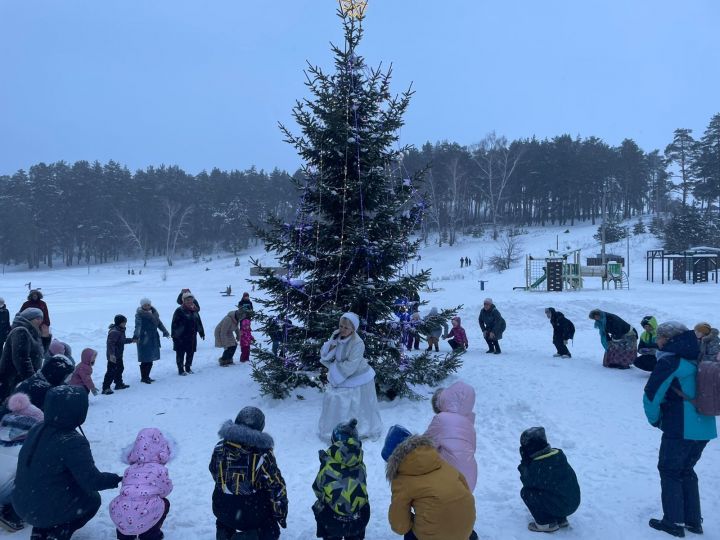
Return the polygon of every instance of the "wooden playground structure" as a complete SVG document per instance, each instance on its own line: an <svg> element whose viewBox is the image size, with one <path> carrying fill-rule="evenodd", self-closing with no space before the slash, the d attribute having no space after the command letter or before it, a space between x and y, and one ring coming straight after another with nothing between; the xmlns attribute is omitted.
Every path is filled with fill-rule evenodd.
<svg viewBox="0 0 720 540"><path fill-rule="evenodd" d="M681 252L667 252L662 249L651 250L647 251L646 266L646 277L648 281L654 282L656 275L655 271L656 263L660 261L660 269L659 273L662 285L667 281L676 280L685 283L704 283L714 280L717 284L720 267L720 249L709 247L694 247Z"/></svg>
<svg viewBox="0 0 720 540"><path fill-rule="evenodd" d="M581 249L564 252L550 249L547 257L537 258L530 255L526 255L526 286L514 288L530 291L537 291L560 292L564 290L583 290L584 278L601 278L602 289L609 288L611 284L617 289L629 289L629 281L627 273L623 270L624 260L620 257L606 254L604 266L600 257L589 257L586 265L581 264Z"/></svg>

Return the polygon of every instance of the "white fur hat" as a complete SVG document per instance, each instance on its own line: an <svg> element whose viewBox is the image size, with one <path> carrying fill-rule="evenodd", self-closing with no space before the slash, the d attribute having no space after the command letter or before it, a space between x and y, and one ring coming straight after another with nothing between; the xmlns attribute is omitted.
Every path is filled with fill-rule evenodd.
<svg viewBox="0 0 720 540"><path fill-rule="evenodd" d="M152 304L150 299L146 297L140 299L140 307L141 307L145 305L152 305Z"/></svg>
<svg viewBox="0 0 720 540"><path fill-rule="evenodd" d="M358 315L352 312L347 312L343 314L341 318L345 318L346 319L352 323L355 331L359 330L360 323L360 319Z"/></svg>

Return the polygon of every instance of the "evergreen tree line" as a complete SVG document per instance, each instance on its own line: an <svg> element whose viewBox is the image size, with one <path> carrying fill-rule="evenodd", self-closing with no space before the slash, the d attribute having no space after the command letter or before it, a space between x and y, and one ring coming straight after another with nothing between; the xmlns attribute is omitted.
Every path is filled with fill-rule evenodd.
<svg viewBox="0 0 720 540"><path fill-rule="evenodd" d="M287 173L277 170L268 173L254 169L227 172L217 169L192 176L176 166L149 167L132 173L125 167L113 161L104 164L81 161L70 164L62 162L34 165L27 171L21 170L11 176L0 176L0 263L27 263L30 269L61 260L66 266L118 260L122 256L164 256L171 266L174 256L187 250L197 257L219 248L234 252L256 241L256 232L250 224L262 224L271 216L290 216L297 201L297 194Z"/></svg>

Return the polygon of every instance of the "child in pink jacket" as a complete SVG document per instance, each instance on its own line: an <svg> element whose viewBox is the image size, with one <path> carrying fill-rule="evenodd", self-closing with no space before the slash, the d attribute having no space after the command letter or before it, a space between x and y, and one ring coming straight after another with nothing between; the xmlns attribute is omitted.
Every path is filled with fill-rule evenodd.
<svg viewBox="0 0 720 540"><path fill-rule="evenodd" d="M123 461L130 465L124 473L120 495L110 502L110 516L117 528L117 539L122 540L161 540L164 536L161 529L170 507L167 497L174 488L165 465L174 455L169 442L158 428L145 428L140 431L133 445L123 452Z"/></svg>
<svg viewBox="0 0 720 540"><path fill-rule="evenodd" d="M476 434L474 426L475 416L473 410L475 402L475 391L471 386L463 382L459 381L446 388L441 388L436 391L432 400L433 409L436 414L432 420L425 434L433 440L442 458L460 472L464 477L471 491L474 490L477 480L477 464L475 459L476 443Z"/></svg>
<svg viewBox="0 0 720 540"><path fill-rule="evenodd" d="M465 330L461 325L461 320L459 316L454 316L451 320L452 327L449 333L444 336L445 339L449 339L448 343L454 351L459 349L462 350L466 350L469 345Z"/></svg>
<svg viewBox="0 0 720 540"><path fill-rule="evenodd" d="M87 392L92 392L94 396L99 393L92 380L93 367L98 352L93 349L87 348L81 352L81 360L74 372L70 380L69 385L78 386L85 388Z"/></svg>
<svg viewBox="0 0 720 540"><path fill-rule="evenodd" d="M239 323L240 335L240 345L241 351L240 362L248 362L250 355L250 346L255 340L251 332L251 326L250 319L246 317Z"/></svg>

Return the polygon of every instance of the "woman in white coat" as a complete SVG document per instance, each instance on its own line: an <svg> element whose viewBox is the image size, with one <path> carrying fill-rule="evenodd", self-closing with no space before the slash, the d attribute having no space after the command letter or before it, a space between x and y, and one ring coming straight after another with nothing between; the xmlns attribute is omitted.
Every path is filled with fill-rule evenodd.
<svg viewBox="0 0 720 540"><path fill-rule="evenodd" d="M358 421L357 428L361 438L378 439L382 432L382 423L379 412L375 384L375 372L364 357L365 344L356 331L359 326L359 316L349 311L340 318L339 327L323 345L320 352L320 362L328 368L328 383L325 392L321 416L319 422L319 435L322 440L329 441L333 430L339 422L345 422L355 417Z"/></svg>

